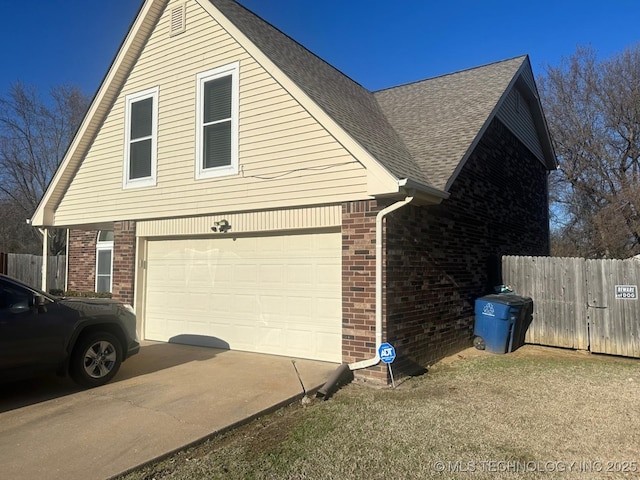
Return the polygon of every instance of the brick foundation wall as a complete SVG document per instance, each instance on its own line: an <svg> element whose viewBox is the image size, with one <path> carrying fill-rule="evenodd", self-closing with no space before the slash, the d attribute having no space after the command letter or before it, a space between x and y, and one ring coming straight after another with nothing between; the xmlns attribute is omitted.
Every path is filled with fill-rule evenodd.
<svg viewBox="0 0 640 480"><path fill-rule="evenodd" d="M360 201L343 204L342 211L342 296L343 326L342 331L343 341L342 348L343 362L351 363L372 358L375 354L375 295L376 233L375 222L377 213L381 208L376 201ZM381 383L386 381L386 370L381 365L356 371L356 377L363 379L371 379Z"/></svg>
<svg viewBox="0 0 640 480"><path fill-rule="evenodd" d="M407 206L389 215L387 225L386 313L388 341L395 346L398 356L394 372L410 365L412 361L424 366L471 345L474 319L474 302L477 297L493 292L493 287L502 283L500 255L549 255L547 170L499 121L495 120L458 176L450 191L450 197L439 205L426 207Z"/></svg>
<svg viewBox="0 0 640 480"><path fill-rule="evenodd" d="M68 258L68 283L67 290L79 292L91 292L95 291L96 246L98 231L93 231L71 230L69 233Z"/></svg>
<svg viewBox="0 0 640 480"><path fill-rule="evenodd" d="M134 297L135 251L136 241L136 224L132 221L114 222L114 246L113 257L112 298L127 302L132 304ZM96 243L98 231L71 230L69 236L68 277L68 290L79 292L95 292Z"/></svg>
<svg viewBox="0 0 640 480"><path fill-rule="evenodd" d="M133 304L134 295L135 257L136 235L136 225L134 221L114 222L114 241L113 264L112 298L128 303Z"/></svg>

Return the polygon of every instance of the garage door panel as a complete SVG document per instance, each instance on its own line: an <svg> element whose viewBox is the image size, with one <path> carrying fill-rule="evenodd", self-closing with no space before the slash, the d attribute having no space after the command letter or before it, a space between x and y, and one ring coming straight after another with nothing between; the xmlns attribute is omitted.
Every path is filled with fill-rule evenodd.
<svg viewBox="0 0 640 480"><path fill-rule="evenodd" d="M318 332L315 338L315 341L318 345L320 349L325 350L329 350L332 346L335 340L332 333L326 333Z"/></svg>
<svg viewBox="0 0 640 480"><path fill-rule="evenodd" d="M234 296L233 309L237 311L237 313L241 315L248 314L255 315L259 314L259 299L254 295L248 295L238 294Z"/></svg>
<svg viewBox="0 0 640 480"><path fill-rule="evenodd" d="M316 283L318 287L323 288L327 288L332 289L335 283L334 279L341 277L341 265L330 264L320 263L315 266Z"/></svg>
<svg viewBox="0 0 640 480"><path fill-rule="evenodd" d="M256 334L257 333L255 329L248 325L230 325L226 330L227 334L226 338L229 344L231 349L242 350L253 350L258 338Z"/></svg>
<svg viewBox="0 0 640 480"><path fill-rule="evenodd" d="M277 255L282 252L285 247L285 237L281 236L267 236L258 238L260 243L259 247L261 251L268 255L268 254L272 253ZM254 246L254 251L258 250L257 242L253 244ZM257 236L256 238L253 240L257 240Z"/></svg>
<svg viewBox="0 0 640 480"><path fill-rule="evenodd" d="M315 315L313 315L314 311L312 298L307 296L289 296L288 298L286 311L289 317L293 317L297 321L314 320ZM312 314L309 316L310 310Z"/></svg>
<svg viewBox="0 0 640 480"><path fill-rule="evenodd" d="M317 309L316 314L320 317L334 318L339 317L341 318L342 312L342 304L339 302L335 302L335 299L333 297L325 296L316 296Z"/></svg>
<svg viewBox="0 0 640 480"><path fill-rule="evenodd" d="M341 238L339 232L257 237L165 240L149 241L147 264L147 301L145 323L145 338L166 341L175 337L189 335L209 335L225 342L233 349L253 351L341 362Z"/></svg>
<svg viewBox="0 0 640 480"><path fill-rule="evenodd" d="M277 316L282 314L282 306L286 303L285 297L279 292L272 292L268 293L264 293L259 295L256 295L259 312L263 315Z"/></svg>
<svg viewBox="0 0 640 480"><path fill-rule="evenodd" d="M314 343L314 336L307 330L301 330L291 329L286 332L287 342L293 345L306 345Z"/></svg>
<svg viewBox="0 0 640 480"><path fill-rule="evenodd" d="M263 264L258 266L258 282L265 284L281 284L284 280L284 269L282 265L269 265Z"/></svg>
<svg viewBox="0 0 640 480"><path fill-rule="evenodd" d="M313 265L308 263L304 264L296 265L288 265L286 272L286 281L292 284L292 288L297 285L299 289L300 288L307 288L314 283L312 275L313 269Z"/></svg>

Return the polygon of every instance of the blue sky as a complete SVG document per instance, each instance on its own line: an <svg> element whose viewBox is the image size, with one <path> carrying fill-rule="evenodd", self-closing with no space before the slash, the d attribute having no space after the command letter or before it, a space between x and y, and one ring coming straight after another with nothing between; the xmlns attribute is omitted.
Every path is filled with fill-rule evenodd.
<svg viewBox="0 0 640 480"><path fill-rule="evenodd" d="M567 0L545 0L534 2L494 0L394 0L240 0L243 4L367 88L373 90L431 77L529 53L536 76L543 74L545 64L557 65L562 57L572 54L578 45L591 45L603 59L640 41L640 30L629 26L629 22L640 18L640 3L636 0L581 1ZM26 2L0 0L3 14L3 27L0 31L0 44L4 46L0 71L0 94L5 94L10 85L18 80L37 87L43 95L52 85L77 84L87 95L95 93L141 4L141 0L58 0Z"/></svg>

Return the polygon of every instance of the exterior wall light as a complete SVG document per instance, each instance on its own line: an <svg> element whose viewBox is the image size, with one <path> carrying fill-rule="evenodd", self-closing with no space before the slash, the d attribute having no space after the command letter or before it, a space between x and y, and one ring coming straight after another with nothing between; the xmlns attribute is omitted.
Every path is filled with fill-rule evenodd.
<svg viewBox="0 0 640 480"><path fill-rule="evenodd" d="M232 228L228 221L224 219L217 222L214 222L214 226L210 227L213 232L217 232L224 233L231 229Z"/></svg>

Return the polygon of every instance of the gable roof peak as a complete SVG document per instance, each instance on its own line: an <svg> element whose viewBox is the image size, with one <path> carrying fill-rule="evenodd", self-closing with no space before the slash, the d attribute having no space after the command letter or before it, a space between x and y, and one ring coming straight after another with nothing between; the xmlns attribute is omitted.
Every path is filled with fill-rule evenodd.
<svg viewBox="0 0 640 480"><path fill-rule="evenodd" d="M416 162L425 171L435 188L447 191L450 187L509 92L530 66L529 57L525 55L449 74L377 91L375 95L389 121L403 139ZM542 116L537 97L532 108ZM549 137L546 131L543 136Z"/></svg>

